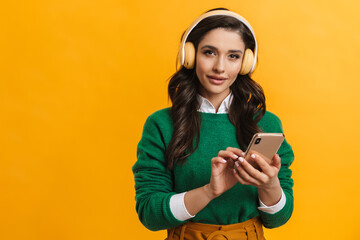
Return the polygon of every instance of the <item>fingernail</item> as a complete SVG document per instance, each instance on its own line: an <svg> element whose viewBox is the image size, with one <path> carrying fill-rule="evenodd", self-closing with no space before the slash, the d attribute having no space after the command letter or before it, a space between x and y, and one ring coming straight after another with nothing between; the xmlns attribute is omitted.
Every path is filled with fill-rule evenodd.
<svg viewBox="0 0 360 240"><path fill-rule="evenodd" d="M253 154L252 153L251 158L255 159L255 154Z"/></svg>
<svg viewBox="0 0 360 240"><path fill-rule="evenodd" d="M236 173L236 169L233 169L233 173Z"/></svg>
<svg viewBox="0 0 360 240"><path fill-rule="evenodd" d="M239 163L237 161L235 162L236 167L239 167ZM241 159L241 158L240 158ZM241 161L241 160L240 160Z"/></svg>
<svg viewBox="0 0 360 240"><path fill-rule="evenodd" d="M223 164L224 163L226 163L228 162L224 159L222 159Z"/></svg>
<svg viewBox="0 0 360 240"><path fill-rule="evenodd" d="M237 159L238 158L240 158L235 154L233 154L233 157Z"/></svg>
<svg viewBox="0 0 360 240"><path fill-rule="evenodd" d="M244 162L244 158L242 157L239 158L240 162Z"/></svg>
<svg viewBox="0 0 360 240"><path fill-rule="evenodd" d="M243 151L241 154L242 157L245 157L245 153Z"/></svg>

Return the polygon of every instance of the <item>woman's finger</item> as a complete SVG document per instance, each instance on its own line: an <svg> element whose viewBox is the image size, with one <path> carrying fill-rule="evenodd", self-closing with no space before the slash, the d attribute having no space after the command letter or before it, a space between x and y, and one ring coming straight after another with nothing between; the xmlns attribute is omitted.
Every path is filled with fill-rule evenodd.
<svg viewBox="0 0 360 240"><path fill-rule="evenodd" d="M248 161L241 157L242 158L239 158L240 163L244 170L250 177L256 181L256 183L260 185L260 183L266 182L268 179L268 177L265 173L261 172L252 166Z"/></svg>
<svg viewBox="0 0 360 240"><path fill-rule="evenodd" d="M227 158L229 158L235 161L236 160L240 157L239 156L231 151L225 150L221 150L220 152L219 150L218 157Z"/></svg>
<svg viewBox="0 0 360 240"><path fill-rule="evenodd" d="M211 164L223 163L222 164L227 163L227 162L224 158L220 157L214 157L213 159L212 157Z"/></svg>
<svg viewBox="0 0 360 240"><path fill-rule="evenodd" d="M261 171L267 175L271 174L274 171L272 167L264 158L257 154L254 153L250 155L250 158L260 167Z"/></svg>
<svg viewBox="0 0 360 240"><path fill-rule="evenodd" d="M260 185L260 182L255 178L249 174L246 170L244 166L244 162L243 162L239 164L239 161L235 161L236 169L241 178L248 182L252 185L256 186ZM247 164L252 168L253 168L248 162ZM247 161L241 157L240 159L243 159L243 161Z"/></svg>
<svg viewBox="0 0 360 240"><path fill-rule="evenodd" d="M240 149L238 148L228 147L227 146L226 151L230 151L239 156L240 158L240 156L244 157L245 155L245 153Z"/></svg>
<svg viewBox="0 0 360 240"><path fill-rule="evenodd" d="M211 161L211 174L215 176L217 176L222 173L225 168L226 170L227 165L227 161L224 159L220 157L213 157Z"/></svg>
<svg viewBox="0 0 360 240"><path fill-rule="evenodd" d="M238 172L234 167L233 172L234 176L237 180L239 182L243 185L252 185L246 181L241 177L240 177Z"/></svg>
<svg viewBox="0 0 360 240"><path fill-rule="evenodd" d="M273 157L273 161L272 165L275 166L279 171L281 167L281 159L279 155L277 154Z"/></svg>

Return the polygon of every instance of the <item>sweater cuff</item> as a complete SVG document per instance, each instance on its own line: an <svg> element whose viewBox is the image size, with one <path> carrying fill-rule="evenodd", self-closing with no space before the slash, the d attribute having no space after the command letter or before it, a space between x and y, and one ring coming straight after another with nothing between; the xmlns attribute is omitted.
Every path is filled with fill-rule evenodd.
<svg viewBox="0 0 360 240"><path fill-rule="evenodd" d="M282 194L281 198L279 202L272 206L267 206L259 199L260 206L257 208L262 211L270 214L274 214L278 212L285 206L286 202L286 197L282 189Z"/></svg>
<svg viewBox="0 0 360 240"><path fill-rule="evenodd" d="M183 193L176 194L171 197L170 200L170 209L175 218L179 220L180 221L184 221L194 217L196 216L190 215L185 206L184 197L186 193L187 192L183 192Z"/></svg>

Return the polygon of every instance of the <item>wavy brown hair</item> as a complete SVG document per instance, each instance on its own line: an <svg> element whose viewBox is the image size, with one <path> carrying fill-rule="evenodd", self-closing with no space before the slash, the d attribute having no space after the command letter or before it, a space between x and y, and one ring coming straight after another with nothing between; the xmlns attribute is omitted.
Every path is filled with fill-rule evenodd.
<svg viewBox="0 0 360 240"><path fill-rule="evenodd" d="M200 138L201 114L197 111L200 106L197 96L199 92L199 81L195 69L188 69L181 67L170 79L168 87L168 93L172 102L171 115L174 130L171 140L166 150L167 165L169 169L173 168L175 163L185 162L188 156L192 154L198 146ZM244 150L249 143L254 133L261 132L257 124L265 114L266 109L264 93L260 85L250 78L250 74L245 75L238 75L237 78L230 88L233 95L233 99L230 107L228 116L231 122L236 128L236 134L239 145ZM234 17L226 16L212 16L202 20L190 33L187 40L193 43L197 52L198 44L208 32L213 29L220 28L233 31L239 33L245 44L245 49L250 48L254 53L255 41L249 29L242 23ZM209 10L229 10L222 8Z"/></svg>

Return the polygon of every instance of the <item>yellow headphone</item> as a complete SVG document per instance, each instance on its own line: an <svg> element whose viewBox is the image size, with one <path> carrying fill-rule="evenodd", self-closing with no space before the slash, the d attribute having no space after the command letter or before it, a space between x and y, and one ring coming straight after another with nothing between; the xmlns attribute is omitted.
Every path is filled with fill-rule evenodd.
<svg viewBox="0 0 360 240"><path fill-rule="evenodd" d="M195 48L193 42L186 42L188 36L193 29L199 22L208 17L217 15L228 16L234 17L244 24L252 32L255 42L254 54L251 49L246 49L243 56L242 64L241 68L239 72L240 75L245 75L253 72L256 64L257 54L257 43L255 35L253 30L250 24L243 17L236 13L230 11L224 10L216 10L214 11L208 12L200 16L196 19L194 21L185 32L182 39L179 50L178 57L178 61L180 65L188 69L193 69L195 64Z"/></svg>

